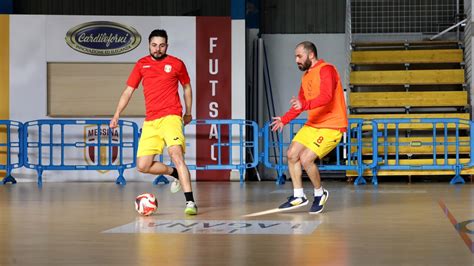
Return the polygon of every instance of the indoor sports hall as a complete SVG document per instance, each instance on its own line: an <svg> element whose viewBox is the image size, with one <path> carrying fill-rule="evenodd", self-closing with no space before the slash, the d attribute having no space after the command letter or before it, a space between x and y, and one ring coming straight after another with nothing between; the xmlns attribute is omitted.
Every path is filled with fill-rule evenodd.
<svg viewBox="0 0 474 266"><path fill-rule="evenodd" d="M472 24L472 0L420 0L416 1L352 0L312 1L288 0L137 0L75 0L1 0L0 5L0 265L474 265L474 122L472 118Z"/></svg>

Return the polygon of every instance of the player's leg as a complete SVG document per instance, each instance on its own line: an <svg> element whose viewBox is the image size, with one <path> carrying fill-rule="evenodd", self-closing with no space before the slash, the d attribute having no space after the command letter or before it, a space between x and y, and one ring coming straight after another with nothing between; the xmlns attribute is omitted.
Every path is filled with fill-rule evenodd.
<svg viewBox="0 0 474 266"><path fill-rule="evenodd" d="M142 131L138 147L137 158L137 170L143 173L147 173L157 175L169 175L175 177L170 187L171 192L174 193L180 190L180 185L178 180L177 182L178 174L176 169L168 166L158 161L154 161L155 155L162 154L165 143L163 137L160 133L160 125L162 121L162 118L156 120L143 122Z"/></svg>
<svg viewBox="0 0 474 266"><path fill-rule="evenodd" d="M169 146L168 150L170 157L178 172L180 178L179 179L184 192L186 203L185 212L186 214L195 215L197 214L197 206L195 202L192 190L190 175L189 170L187 166L184 161L184 158L182 148L180 145Z"/></svg>
<svg viewBox="0 0 474 266"><path fill-rule="evenodd" d="M301 156L301 162L307 174L313 185L314 189L314 198L312 206L309 213L313 214L320 213L323 209L326 202L328 198L329 192L323 188L321 182L320 173L315 161L318 157L312 150L306 149Z"/></svg>
<svg viewBox="0 0 474 266"><path fill-rule="evenodd" d="M137 169L139 172L152 174L157 175L165 174L166 175L177 176L176 170L160 162L154 161L155 155L162 153L165 143L162 136L159 133L159 129L156 124L159 124L159 119L154 121L144 121L142 128L142 132L139 143L138 147L137 158Z"/></svg>
<svg viewBox="0 0 474 266"><path fill-rule="evenodd" d="M137 169L139 172L152 174L155 175L162 175L160 174L174 176L174 171L177 178L177 173L176 169L173 169L173 167L168 166L163 163L156 161L154 161L155 155L146 155L138 157L137 158Z"/></svg>
<svg viewBox="0 0 474 266"><path fill-rule="evenodd" d="M181 117L175 115L171 115L166 117L165 116L162 126L164 137L165 142L168 147L168 152L171 159L173 163L177 170L179 176L179 180L183 189L186 201L185 213L193 215L197 214L197 206L196 206L192 190L190 175L189 170L184 160L185 144L185 140L183 132L183 123Z"/></svg>
<svg viewBox="0 0 474 266"><path fill-rule="evenodd" d="M298 142L293 141L290 146L287 152L287 157L290 176L292 180L293 190L293 196L288 197L287 201L280 205L278 209L286 210L290 210L298 208L307 205L308 201L304 193L302 182L302 170L300 160L300 156L301 152L305 149L304 145Z"/></svg>
<svg viewBox="0 0 474 266"><path fill-rule="evenodd" d="M168 147L168 152L172 162L177 170L179 178L180 181L184 192L191 192L192 190L190 179L190 174L187 166L185 163L182 148L180 145L175 145Z"/></svg>
<svg viewBox="0 0 474 266"><path fill-rule="evenodd" d="M310 212L312 214L320 213L323 209L329 195L328 191L322 187L321 182L320 173L315 161L318 158L322 159L325 156L337 146L341 139L342 135L341 131L330 129L312 129L311 143L306 150L303 151L300 157L301 163L312 183L314 188L314 200Z"/></svg>
<svg viewBox="0 0 474 266"><path fill-rule="evenodd" d="M321 187L321 182L319 170L316 164L315 165L315 161L318 157L313 151L307 148L305 148L301 153L300 157L300 161L303 168L306 172L314 187L317 188Z"/></svg>
<svg viewBox="0 0 474 266"><path fill-rule="evenodd" d="M291 179L292 180L293 188L303 188L302 183L302 169L300 161L300 156L301 152L305 149L304 145L298 142L292 142L287 152L288 168Z"/></svg>

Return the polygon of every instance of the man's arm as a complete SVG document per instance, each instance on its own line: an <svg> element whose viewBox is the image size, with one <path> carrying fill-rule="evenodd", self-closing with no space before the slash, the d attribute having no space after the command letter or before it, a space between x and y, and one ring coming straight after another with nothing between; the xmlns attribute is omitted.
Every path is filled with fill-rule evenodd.
<svg viewBox="0 0 474 266"><path fill-rule="evenodd" d="M183 85L184 94L185 106L185 112L183 116L183 120L185 126L186 125L191 122L192 118L192 89L190 83Z"/></svg>
<svg viewBox="0 0 474 266"><path fill-rule="evenodd" d="M303 111L300 107L299 109L295 108L293 102L295 98L294 96L290 101L290 105L292 105L288 111L281 117L272 117L273 120L271 124L270 124L272 132L273 131L282 131L283 127L288 123L299 115ZM304 96L302 87L300 87L299 96L300 98L304 99Z"/></svg>
<svg viewBox="0 0 474 266"><path fill-rule="evenodd" d="M290 101L290 109L281 117L280 121L285 125L295 118L301 114L303 110L301 108L297 109L293 103L295 97L291 97L293 98ZM304 96L303 89L300 85L299 95L299 99L304 101Z"/></svg>
<svg viewBox="0 0 474 266"><path fill-rule="evenodd" d="M116 128L118 124L118 122L121 112L125 109L129 102L135 90L132 86L127 86L122 93L120 99L113 117L110 122L109 127L112 128Z"/></svg>

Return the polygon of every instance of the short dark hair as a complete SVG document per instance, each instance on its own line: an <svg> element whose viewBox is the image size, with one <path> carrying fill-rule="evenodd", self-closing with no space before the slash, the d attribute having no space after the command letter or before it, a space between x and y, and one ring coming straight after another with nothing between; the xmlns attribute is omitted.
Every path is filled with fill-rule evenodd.
<svg viewBox="0 0 474 266"><path fill-rule="evenodd" d="M316 58L318 58L317 49L314 43L313 43L309 41L303 41L297 45L297 47L302 46L309 54L309 52L313 52Z"/></svg>
<svg viewBox="0 0 474 266"><path fill-rule="evenodd" d="M161 37L165 38L167 44L168 40L168 36L166 31L162 29L156 29L152 31L149 36L149 43L153 37Z"/></svg>

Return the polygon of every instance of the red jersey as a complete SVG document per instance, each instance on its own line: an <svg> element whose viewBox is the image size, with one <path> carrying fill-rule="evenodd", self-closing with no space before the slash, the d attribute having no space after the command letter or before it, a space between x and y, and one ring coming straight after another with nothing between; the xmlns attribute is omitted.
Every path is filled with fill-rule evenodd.
<svg viewBox="0 0 474 266"><path fill-rule="evenodd" d="M335 67L319 59L317 64L312 67L303 74L301 85L298 97L302 105L301 110L290 109L281 119L284 124L288 123L299 115L303 110L308 110L308 119L305 125L317 128L324 128L337 129L345 133L348 124L346 104L340 79Z"/></svg>
<svg viewBox="0 0 474 266"><path fill-rule="evenodd" d="M146 112L146 121L154 120L169 115L182 115L182 107L178 92L178 80L182 86L190 83L190 79L186 68L183 62L178 58L168 55L163 60L155 60L149 55L137 61L127 81L127 85L136 89L139 85L141 80L144 89L144 93Z"/></svg>

